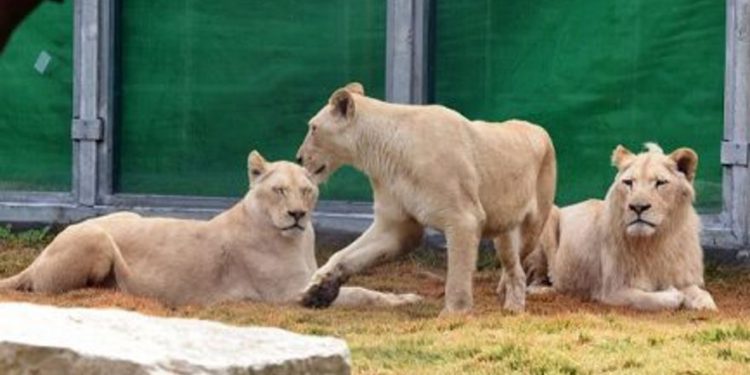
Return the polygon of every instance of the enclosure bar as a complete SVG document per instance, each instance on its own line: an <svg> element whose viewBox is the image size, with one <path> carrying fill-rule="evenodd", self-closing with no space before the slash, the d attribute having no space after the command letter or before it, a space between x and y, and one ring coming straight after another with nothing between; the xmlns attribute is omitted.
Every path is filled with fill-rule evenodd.
<svg viewBox="0 0 750 375"><path fill-rule="evenodd" d="M165 207L188 208L204 208L222 210L232 206L239 201L242 197L213 197L183 196L148 194L126 194L122 193L108 197L102 206L125 207ZM373 211L371 202L337 201L324 200L317 203L316 212L321 212L337 214L369 215L371 218Z"/></svg>
<svg viewBox="0 0 750 375"><path fill-rule="evenodd" d="M71 125L71 132L75 120L80 117L80 80L81 78L79 69L80 65L81 55L80 51L81 47L78 41L79 30L81 29L81 2L77 0L73 0L73 30L72 34L73 54L72 58L73 68L73 83L72 102ZM78 199L78 168L79 143L75 141L71 141L72 145L71 152L71 182L70 195L76 202ZM3 198L3 202L11 202Z"/></svg>
<svg viewBox="0 0 750 375"><path fill-rule="evenodd" d="M395 103L425 103L427 96L427 66L428 32L430 0L388 0L387 5L386 60L386 100Z"/></svg>
<svg viewBox="0 0 750 375"><path fill-rule="evenodd" d="M428 72L429 67L430 45L430 26L432 9L434 5L432 0L415 0L415 10L413 23L414 27L413 49L414 53L414 57L412 63L412 72L413 72L411 85L412 91L412 103L417 104L424 104L429 102L429 84L430 78Z"/></svg>
<svg viewBox="0 0 750 375"><path fill-rule="evenodd" d="M76 58L74 85L78 85L75 92L78 96L76 101L77 107L77 116L73 120L71 133L75 143L73 159L74 163L74 194L81 205L91 206L96 203L97 183L97 137L100 133L101 123L97 112L98 102L99 18L99 0L75 0L76 31L74 29L74 39Z"/></svg>
<svg viewBox="0 0 750 375"><path fill-rule="evenodd" d="M0 191L0 203L5 202L28 203L65 203L67 204L74 203L74 198L72 194L68 192L59 192L51 191L47 192L43 191Z"/></svg>
<svg viewBox="0 0 750 375"><path fill-rule="evenodd" d="M98 116L101 120L103 128L101 141L97 143L98 154L97 159L97 166L96 200L99 204L104 198L114 193L114 153L115 141L114 137L115 115L115 97L116 69L117 65L115 53L116 39L115 31L116 23L116 5L115 0L101 0L101 5L99 18L100 26L100 39L98 73Z"/></svg>
<svg viewBox="0 0 750 375"><path fill-rule="evenodd" d="M750 0L727 0L726 37L726 51L725 100L724 121L725 125L724 140L747 146L750 140L748 109L750 97L748 90L750 86ZM726 223L741 246L748 246L748 233L750 194L750 175L747 164L736 163L724 167L723 187L725 216L728 219Z"/></svg>

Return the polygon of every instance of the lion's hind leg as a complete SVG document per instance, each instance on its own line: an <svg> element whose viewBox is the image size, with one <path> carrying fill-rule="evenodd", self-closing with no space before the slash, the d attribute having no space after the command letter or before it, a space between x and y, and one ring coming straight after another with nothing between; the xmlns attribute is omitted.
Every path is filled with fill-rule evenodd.
<svg viewBox="0 0 750 375"><path fill-rule="evenodd" d="M526 273L527 285L528 288L539 286L544 286L548 287L552 285L548 275L548 265L547 260L540 243L534 251L522 260L522 266Z"/></svg>
<svg viewBox="0 0 750 375"><path fill-rule="evenodd" d="M126 276L127 268L117 246L109 235L101 228L95 225L85 223L69 227L58 235L34 262L18 276L24 279L24 283L15 289L46 293L58 293L80 288L99 285L111 276Z"/></svg>
<svg viewBox="0 0 750 375"><path fill-rule="evenodd" d="M416 294L398 294L381 292L359 287L342 287L337 297L332 304L335 306L378 306L391 307L417 303L423 301L422 297Z"/></svg>
<svg viewBox="0 0 750 375"><path fill-rule="evenodd" d="M560 212L558 207L552 207L534 248L529 254L525 254L522 260L522 264L527 276L527 294L546 294L555 292L552 271L555 262L559 244L559 230Z"/></svg>
<svg viewBox="0 0 750 375"><path fill-rule="evenodd" d="M504 303L503 309L513 312L521 312L525 309L526 277L520 261L521 241L521 233L520 228L515 228L499 235L494 240L494 245L502 266L501 277L496 290L499 299Z"/></svg>

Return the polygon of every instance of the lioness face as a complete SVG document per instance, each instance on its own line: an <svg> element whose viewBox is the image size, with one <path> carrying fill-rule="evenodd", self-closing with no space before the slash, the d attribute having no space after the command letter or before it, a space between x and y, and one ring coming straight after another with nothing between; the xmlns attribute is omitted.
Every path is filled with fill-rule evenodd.
<svg viewBox="0 0 750 375"><path fill-rule="evenodd" d="M681 148L666 156L657 145L647 144L649 151L636 155L621 146L616 147L612 157L613 163L619 170L609 194L614 201L617 211L621 213L621 222L628 236L648 237L657 233L661 227L669 224L671 220L682 214L680 211L692 204L694 197L693 181L698 159L696 153L692 149Z"/></svg>
<svg viewBox="0 0 750 375"><path fill-rule="evenodd" d="M303 168L292 163L282 161L278 162L268 163L254 150L249 157L248 164L251 187L250 193L255 197L254 201L262 211L266 213L275 227L285 236L296 236L302 233L310 224L311 216L318 198L318 188L312 181L308 172Z"/></svg>
<svg viewBox="0 0 750 375"><path fill-rule="evenodd" d="M308 131L304 140L297 153L297 161L301 164L311 173L316 182L322 182L342 165L352 163L352 151L354 147L355 140L351 130L354 125L355 111L355 104L353 95L364 95L364 90L359 83L350 83L349 85L334 92L326 105L314 116L310 120L308 124Z"/></svg>

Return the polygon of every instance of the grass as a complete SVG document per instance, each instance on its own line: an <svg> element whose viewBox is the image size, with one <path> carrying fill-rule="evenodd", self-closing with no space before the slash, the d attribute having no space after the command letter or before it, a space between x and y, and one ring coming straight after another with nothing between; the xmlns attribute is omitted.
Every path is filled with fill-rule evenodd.
<svg viewBox="0 0 750 375"><path fill-rule="evenodd" d="M443 258L440 254L417 252L408 258L376 268L354 278L350 283L390 291L416 291L427 297L426 303L396 309L378 308L336 308L318 311L308 310L295 306L276 306L247 302L227 303L208 307L190 306L171 309L152 300L127 296L113 291L86 289L58 295L1 294L0 300L26 301L64 306L115 307L156 315L216 320L237 325L271 325L306 334L338 336L347 340L352 352L355 374L588 374L611 373L638 374L750 374L750 271L713 268L708 273L708 286L721 310L717 313L684 311L647 313L605 307L595 303L557 295L529 297L525 314L511 315L502 312L493 292L498 273L485 253L475 280L476 311L468 317L436 318L442 306L442 284L433 274L443 274ZM21 270L36 256L50 238L46 231L17 235L0 231L0 275L7 276Z"/></svg>

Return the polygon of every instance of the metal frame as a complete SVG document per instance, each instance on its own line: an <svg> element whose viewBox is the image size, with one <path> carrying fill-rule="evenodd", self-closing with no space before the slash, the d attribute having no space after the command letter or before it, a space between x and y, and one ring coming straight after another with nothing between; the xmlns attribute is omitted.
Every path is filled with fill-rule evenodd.
<svg viewBox="0 0 750 375"><path fill-rule="evenodd" d="M121 209L135 210L142 213L187 217L209 217L232 204L236 199L226 198L123 194L114 192L115 103L114 98L116 59L115 53L117 0L74 0L74 106L71 133L73 144L73 171L72 192L0 192L0 222L69 223ZM714 249L732 250L736 256L750 256L746 249L750 243L750 176L748 153L750 137L750 0L727 0L724 132L721 157L723 168L723 207L720 214L702 215L703 229L702 237L704 246ZM386 71L386 100L400 103L424 103L428 101L430 37L435 35L430 27L434 6L433 0L387 0ZM355 231L365 228L373 218L370 203L356 202L322 201L315 215L318 225L345 228Z"/></svg>
<svg viewBox="0 0 750 375"><path fill-rule="evenodd" d="M432 5L432 0L387 0L386 67L386 100L390 102L409 104L422 104L427 102L428 90L428 74L429 22Z"/></svg>
<svg viewBox="0 0 750 375"><path fill-rule="evenodd" d="M51 223L68 224L90 217L126 209L149 215L167 215L176 217L209 218L235 203L239 199L222 197L198 197L117 193L114 188L115 129L117 125L115 116L116 52L117 13L119 0L74 0L74 64L73 117L71 127L71 137L73 144L73 169L72 188L70 192L0 192L0 221L19 223ZM371 203L364 202L324 201L319 203L315 216L320 224L336 229L355 231L367 226L372 219Z"/></svg>
<svg viewBox="0 0 750 375"><path fill-rule="evenodd" d="M723 168L722 188L723 196L722 212L717 215L701 215L703 225L702 242L708 248L737 250L737 258L747 258L749 254L747 249L750 244L748 233L750 229L750 170L748 170L748 142L750 142L750 100L750 35L750 0L726 0L726 40L724 106L724 137L721 147L721 161Z"/></svg>

